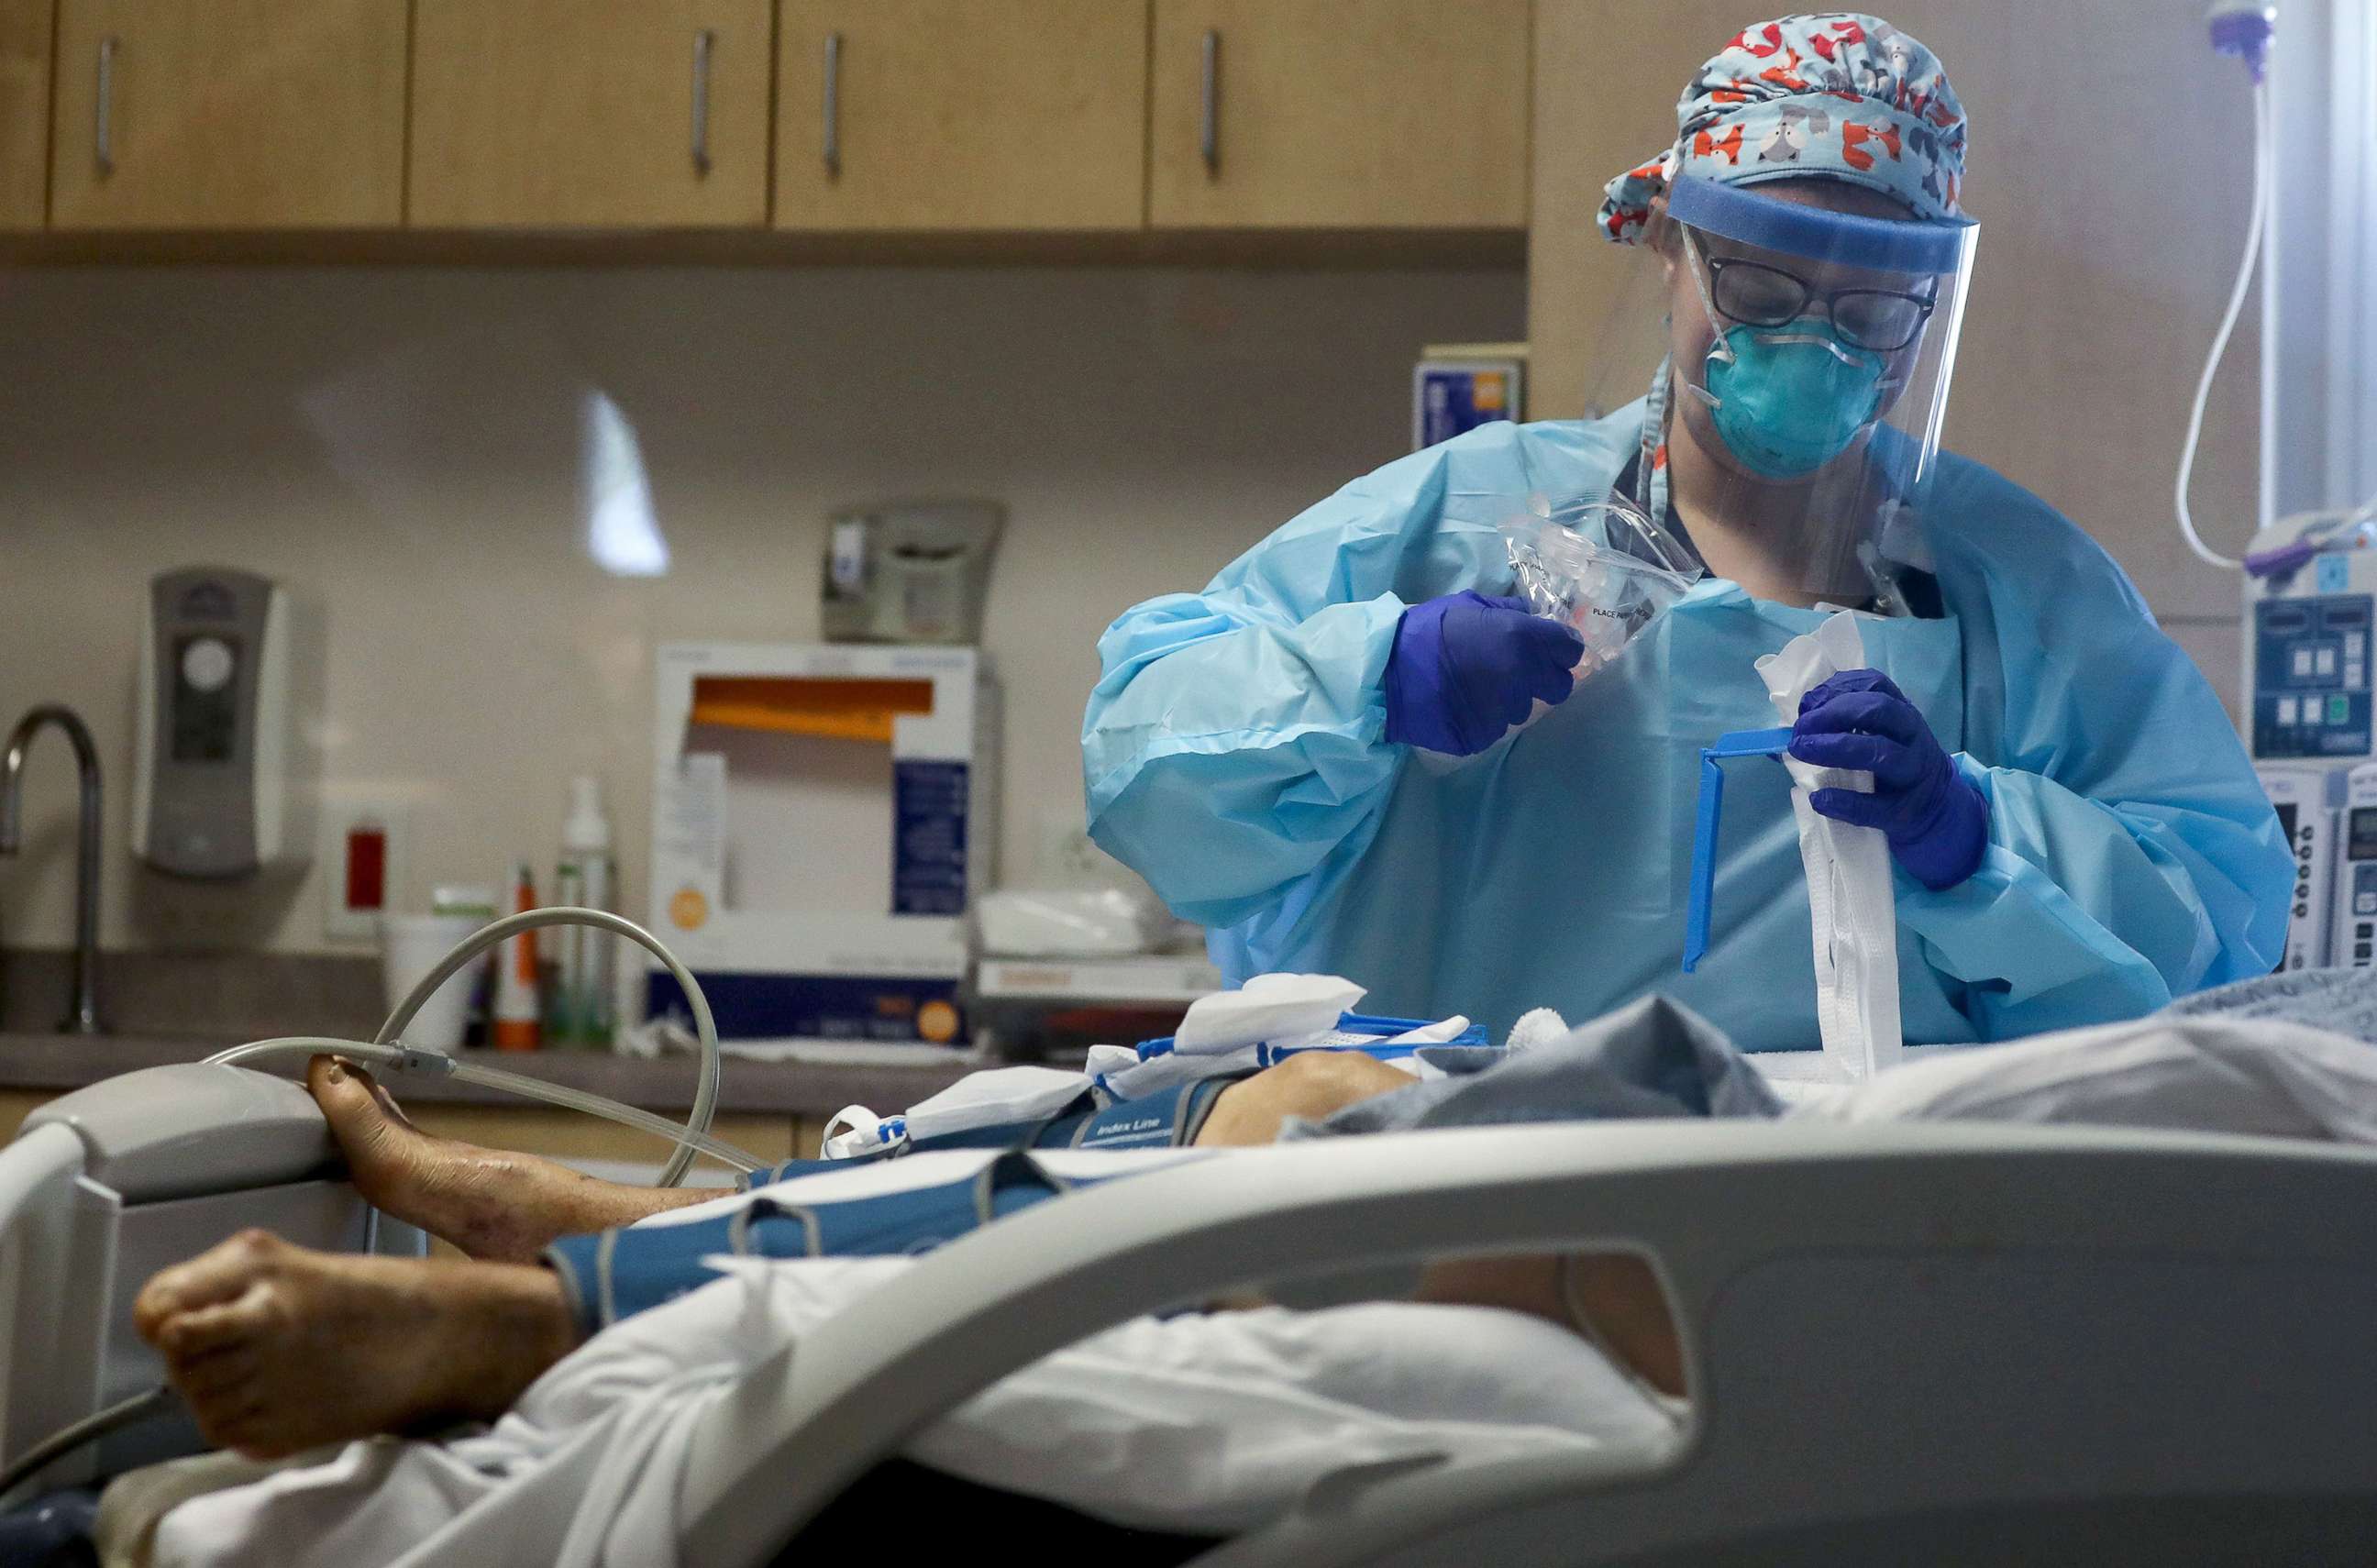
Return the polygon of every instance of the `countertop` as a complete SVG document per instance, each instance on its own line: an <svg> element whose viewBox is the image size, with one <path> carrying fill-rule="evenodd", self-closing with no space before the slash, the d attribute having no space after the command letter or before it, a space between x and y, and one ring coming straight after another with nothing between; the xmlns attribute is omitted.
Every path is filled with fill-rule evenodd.
<svg viewBox="0 0 2377 1568"><path fill-rule="evenodd" d="M885 1112L904 1108L930 1095L981 1064L962 1059L900 1065L761 1062L727 1057L722 1064L718 1113L823 1119L854 1103ZM52 1034L0 1033L0 1090L66 1092L125 1071L203 1058L239 1038L162 1037L125 1034L90 1037ZM660 1114L682 1115L690 1107L698 1064L690 1055L648 1059L590 1052L502 1053L465 1050L460 1057L592 1093ZM400 1101L522 1105L517 1097L443 1075L412 1074L389 1081ZM294 1072L303 1059L290 1058L281 1070Z"/></svg>

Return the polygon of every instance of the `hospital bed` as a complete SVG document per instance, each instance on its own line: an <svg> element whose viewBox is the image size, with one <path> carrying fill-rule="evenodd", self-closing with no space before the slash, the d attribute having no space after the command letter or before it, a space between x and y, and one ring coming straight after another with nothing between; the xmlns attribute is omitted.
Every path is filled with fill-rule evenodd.
<svg viewBox="0 0 2377 1568"><path fill-rule="evenodd" d="M1212 1565L2057 1561L2137 1562L2368 1561L2377 1549L2377 1154L2334 1145L2213 1136L1938 1123L1654 1122L1427 1132L1254 1149L1071 1194L958 1241L917 1263L902 1287L828 1322L738 1383L697 1426L682 1500L688 1562L765 1564L848 1487L987 1383L1107 1324L1257 1283L1311 1296L1411 1256L1625 1248L1650 1257L1683 1327L1690 1398L1669 1437L1628 1453L1412 1465L1333 1476L1275 1524L1208 1552ZM349 1250L416 1247L353 1198L292 1086L234 1070L188 1067L182 1126L111 1124L104 1092L0 1151L6 1451L151 1377L125 1314L153 1258L142 1238L262 1221ZM173 1450L181 1436L151 1422L51 1480L107 1473Z"/></svg>

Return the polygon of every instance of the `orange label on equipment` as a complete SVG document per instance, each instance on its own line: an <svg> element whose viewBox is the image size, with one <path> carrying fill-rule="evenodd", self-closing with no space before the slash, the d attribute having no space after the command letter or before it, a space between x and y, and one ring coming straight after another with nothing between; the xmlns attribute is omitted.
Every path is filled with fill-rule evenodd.
<svg viewBox="0 0 2377 1568"><path fill-rule="evenodd" d="M671 919L678 928L687 930L699 929L707 921L709 911L706 898L699 890L688 887L680 890L673 896L668 906Z"/></svg>

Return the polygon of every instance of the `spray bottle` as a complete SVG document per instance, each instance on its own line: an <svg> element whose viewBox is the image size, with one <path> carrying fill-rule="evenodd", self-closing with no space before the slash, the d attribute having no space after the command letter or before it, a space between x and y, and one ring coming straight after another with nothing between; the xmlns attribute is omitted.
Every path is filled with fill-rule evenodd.
<svg viewBox="0 0 2377 1568"><path fill-rule="evenodd" d="M555 1043L607 1049L613 1043L613 941L607 933L575 926L563 929L554 1013ZM572 808L564 828L554 893L556 904L609 910L613 895L612 833L601 807L599 780L582 775L572 781Z"/></svg>

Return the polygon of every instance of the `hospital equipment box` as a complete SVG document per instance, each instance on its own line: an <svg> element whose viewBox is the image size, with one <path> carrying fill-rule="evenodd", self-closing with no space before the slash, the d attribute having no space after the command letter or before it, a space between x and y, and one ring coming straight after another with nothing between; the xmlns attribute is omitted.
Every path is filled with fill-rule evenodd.
<svg viewBox="0 0 2377 1568"><path fill-rule="evenodd" d="M1523 420L1527 347L1523 344L1434 345L1425 349L1413 375L1413 449L1431 447L1488 422Z"/></svg>
<svg viewBox="0 0 2377 1568"><path fill-rule="evenodd" d="M958 994L966 971L965 917L971 897L989 886L995 841L995 692L976 650L948 647L677 643L658 650L650 925L696 975L711 1004L723 1039L967 1044ZM686 1016L687 1002L674 978L657 967L648 970L646 1001L651 1014Z"/></svg>

